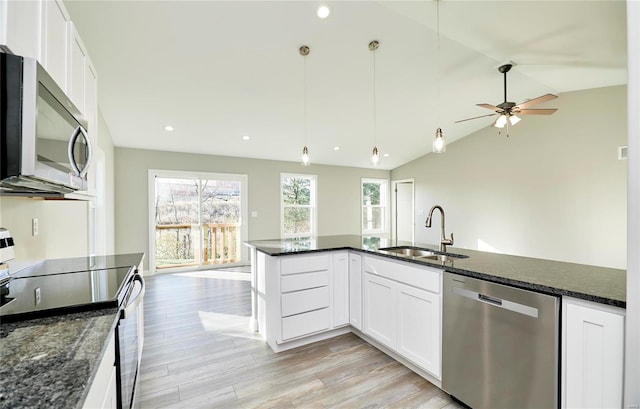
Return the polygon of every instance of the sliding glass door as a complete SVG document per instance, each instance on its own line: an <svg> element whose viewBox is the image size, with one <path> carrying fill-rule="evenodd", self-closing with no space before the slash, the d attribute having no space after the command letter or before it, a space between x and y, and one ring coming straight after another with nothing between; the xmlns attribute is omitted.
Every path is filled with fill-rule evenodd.
<svg viewBox="0 0 640 409"><path fill-rule="evenodd" d="M201 268L246 264L247 260L242 251L242 241L246 239L246 226L242 223L246 218L246 175L212 174L163 171L150 171L150 211L152 230L149 237L152 245L152 269Z"/></svg>

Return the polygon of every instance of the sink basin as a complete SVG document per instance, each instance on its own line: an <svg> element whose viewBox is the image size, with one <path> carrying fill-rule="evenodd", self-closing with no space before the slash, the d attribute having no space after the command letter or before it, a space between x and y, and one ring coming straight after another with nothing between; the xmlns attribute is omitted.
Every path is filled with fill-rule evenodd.
<svg viewBox="0 0 640 409"><path fill-rule="evenodd" d="M427 249L423 249L410 246L400 246L396 247L379 248L379 250L393 255L410 258L421 259L426 261L447 262L452 262L456 259L468 258L469 256L450 253L443 253Z"/></svg>

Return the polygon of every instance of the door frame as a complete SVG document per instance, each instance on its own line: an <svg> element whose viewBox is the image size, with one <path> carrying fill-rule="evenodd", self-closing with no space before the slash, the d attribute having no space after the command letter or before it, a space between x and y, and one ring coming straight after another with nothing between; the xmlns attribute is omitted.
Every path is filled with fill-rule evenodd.
<svg viewBox="0 0 640 409"><path fill-rule="evenodd" d="M414 242L415 240L415 182L414 178L408 178L406 179L392 180L391 185L391 239L397 242L397 184L411 183L412 187L411 192L411 206L412 210L411 215L412 226L411 241Z"/></svg>
<svg viewBox="0 0 640 409"><path fill-rule="evenodd" d="M181 171L153 169L148 169L148 204L147 208L148 216L148 230L149 266L148 271L151 276L157 273L155 258L156 245L155 240L155 213L154 208L156 192L155 185L155 177L174 178L190 178L228 180L236 180L240 181L240 195L241 199L240 220L240 228L242 241L248 240L248 175L244 174L235 174L215 172ZM173 273L177 272L197 269L206 270L218 268L231 267L243 265L249 265L249 251L245 247L241 245L239 250L241 254L240 262L236 263L222 264L218 266L209 265L203 266L203 265L184 267L179 267L166 269L166 273Z"/></svg>

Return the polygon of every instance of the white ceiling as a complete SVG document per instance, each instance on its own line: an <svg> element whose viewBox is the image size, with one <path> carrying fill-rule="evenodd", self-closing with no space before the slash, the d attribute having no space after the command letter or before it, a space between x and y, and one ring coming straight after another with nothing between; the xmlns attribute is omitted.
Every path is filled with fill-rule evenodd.
<svg viewBox="0 0 640 409"><path fill-rule="evenodd" d="M99 74L99 104L116 146L292 161L298 161L305 141L303 57L297 51L302 44L312 48L306 60L307 110L306 141L314 164L372 167L368 158L375 141L381 152L390 155L381 159L380 168L391 169L430 152L433 132L439 125L450 142L491 124L491 117L454 125L455 120L491 113L474 104L478 103L498 104L503 101L502 78L496 67L510 60L517 64L509 74L508 99L517 103L536 96L626 83L626 23L625 0L601 1L440 1L440 58L437 58L436 1L329 1L333 13L324 21L314 15L319 1L161 1L65 0L67 7ZM374 39L381 43L376 55L376 122L374 138L373 79L373 56L367 44ZM545 117L535 116L522 121L545 121ZM168 123L176 129L172 133L162 130ZM436 88L440 71L440 99ZM242 135L251 135L250 141L242 141ZM552 102L536 107L554 107Z"/></svg>

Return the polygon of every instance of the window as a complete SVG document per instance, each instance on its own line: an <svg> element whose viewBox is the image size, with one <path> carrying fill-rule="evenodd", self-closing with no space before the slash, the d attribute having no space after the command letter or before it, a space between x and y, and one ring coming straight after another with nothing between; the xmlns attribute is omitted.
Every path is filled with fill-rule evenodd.
<svg viewBox="0 0 640 409"><path fill-rule="evenodd" d="M386 233L388 226L388 181L384 179L362 179L362 234L382 233Z"/></svg>
<svg viewBox="0 0 640 409"><path fill-rule="evenodd" d="M316 175L288 174L281 174L281 233L282 237L307 237L316 235Z"/></svg>

